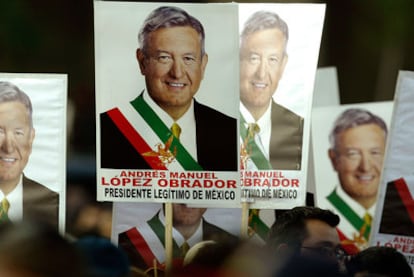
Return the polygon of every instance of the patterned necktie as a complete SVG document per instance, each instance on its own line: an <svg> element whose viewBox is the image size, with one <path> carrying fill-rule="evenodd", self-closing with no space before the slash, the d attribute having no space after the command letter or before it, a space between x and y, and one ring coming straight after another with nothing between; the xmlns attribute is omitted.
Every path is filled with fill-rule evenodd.
<svg viewBox="0 0 414 277"><path fill-rule="evenodd" d="M372 216L368 213L367 212L363 215L365 216L363 217L365 225L371 227L372 221Z"/></svg>
<svg viewBox="0 0 414 277"><path fill-rule="evenodd" d="M180 248L182 257L184 257L188 251L190 247L188 243L187 242L186 240L181 246Z"/></svg>
<svg viewBox="0 0 414 277"><path fill-rule="evenodd" d="M248 136L250 141L250 139L254 140L255 136L256 135L260 132L260 128L258 124L256 123L249 123L248 126Z"/></svg>
<svg viewBox="0 0 414 277"><path fill-rule="evenodd" d="M10 205L7 199L5 198L3 198L2 202L1 200L0 211L0 223L4 223L9 221L8 212Z"/></svg>
<svg viewBox="0 0 414 277"><path fill-rule="evenodd" d="M176 123L174 122L171 127L172 134L178 139L180 138L181 131L181 127Z"/></svg>

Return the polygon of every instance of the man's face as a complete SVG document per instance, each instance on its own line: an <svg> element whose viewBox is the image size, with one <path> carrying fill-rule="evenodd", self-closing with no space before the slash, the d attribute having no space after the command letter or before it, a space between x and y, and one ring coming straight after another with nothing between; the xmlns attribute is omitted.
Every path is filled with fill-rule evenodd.
<svg viewBox="0 0 414 277"><path fill-rule="evenodd" d="M340 133L337 139L337 150L332 149L328 152L335 170L337 171L340 183L342 187L348 195L355 199L376 198L383 161L385 146L385 132L377 124L367 124L348 129Z"/></svg>
<svg viewBox="0 0 414 277"><path fill-rule="evenodd" d="M240 53L241 57L240 68L240 97L242 102L249 110L266 109L270 103L271 99L277 88L280 79L284 70L287 61L287 57L285 53L285 46L286 42L283 34L278 28L274 28L256 32L247 36L241 46Z"/></svg>
<svg viewBox="0 0 414 277"><path fill-rule="evenodd" d="M343 262L342 260L342 256L344 253L340 246L340 242L338 234L336 228L331 226L325 222L317 219L308 219L306 221L307 237L303 240L300 251L301 255L313 257L324 260L328 262L330 261L339 265Z"/></svg>
<svg viewBox="0 0 414 277"><path fill-rule="evenodd" d="M25 107L21 102L13 102L0 103L0 183L11 182L17 183L21 174L27 163L32 149L32 144L34 137L34 130L30 126L29 116Z"/></svg>
<svg viewBox="0 0 414 277"><path fill-rule="evenodd" d="M202 217L206 210L206 208L190 208L185 205L187 204L173 204L173 225L176 226L191 226L199 223Z"/></svg>
<svg viewBox="0 0 414 277"><path fill-rule="evenodd" d="M190 105L193 97L199 88L207 62L207 55L201 56L201 43L199 34L191 27L179 27L163 28L150 33L148 40L148 52L146 56L141 49L137 49L137 56L140 66L141 72L145 77L147 89L153 100L162 108L167 111L174 110L186 111Z"/></svg>

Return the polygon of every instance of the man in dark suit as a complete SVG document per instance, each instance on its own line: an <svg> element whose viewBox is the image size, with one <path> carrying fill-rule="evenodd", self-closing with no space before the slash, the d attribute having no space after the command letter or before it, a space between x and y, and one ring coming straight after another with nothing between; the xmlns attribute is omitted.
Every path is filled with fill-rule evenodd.
<svg viewBox="0 0 414 277"><path fill-rule="evenodd" d="M59 221L59 194L49 189L35 181L23 176L23 220L27 219L45 223L53 227L57 230L59 229L58 223Z"/></svg>
<svg viewBox="0 0 414 277"><path fill-rule="evenodd" d="M270 11L259 11L251 15L245 23L241 34L240 55L240 108L241 116L240 127L242 168L246 170L300 170L302 157L303 123L303 118L295 113L275 102L273 97L277 90L279 82L282 76L289 57L286 50L289 35L287 23L275 13ZM263 221L259 224L252 221L248 225L265 240L268 227ZM252 220L257 212L250 213ZM255 131L251 132L251 126L255 126ZM261 212L274 213L269 210Z"/></svg>
<svg viewBox="0 0 414 277"><path fill-rule="evenodd" d="M273 169L280 170L300 170L301 166L303 126L303 118L272 100L288 60L286 49L288 38L288 26L277 14L270 11L258 11L247 20L241 34L240 57L240 86L241 112L243 119L240 124L245 124L245 128L252 124L257 124L255 140L257 147L256 153L246 153L253 160L245 165L247 170ZM261 158L253 158L253 156L259 157L258 152ZM243 139L244 134L240 132Z"/></svg>
<svg viewBox="0 0 414 277"><path fill-rule="evenodd" d="M28 178L22 173L28 161L32 149L32 145L35 135L32 118L32 105L29 97L16 86L8 82L0 82L0 198L2 203L0 213L3 214L2 219L11 221L30 220L40 221L51 225L57 229L58 225L59 194Z"/></svg>
<svg viewBox="0 0 414 277"><path fill-rule="evenodd" d="M189 248L202 241L211 240L218 242L237 242L237 237L214 225L206 221L203 216L206 210L205 208L190 208L183 204L172 204L173 208L173 230L172 234L173 240L173 256L176 265L179 265ZM163 209L161 210L143 225L132 228L123 232L118 235L118 245L123 248L128 255L132 265L144 270L153 266L153 260L156 259L158 266L163 268L165 260L164 250L165 236L165 221Z"/></svg>
<svg viewBox="0 0 414 277"><path fill-rule="evenodd" d="M145 78L146 90L137 97L126 110L133 108L130 118L125 110L116 108L100 115L101 141L101 168L130 169L159 169L160 162L151 163L151 159L156 156L165 164L171 163L174 158L187 170L237 171L237 120L197 102L194 97L199 88L207 64L208 58L204 48L204 30L202 24L196 19L183 10L175 7L160 7L152 12L146 19L142 28L139 33L140 48L135 52L140 67L141 73ZM155 141L151 139L151 132L155 132ZM139 123L135 123L135 117L139 117Z"/></svg>

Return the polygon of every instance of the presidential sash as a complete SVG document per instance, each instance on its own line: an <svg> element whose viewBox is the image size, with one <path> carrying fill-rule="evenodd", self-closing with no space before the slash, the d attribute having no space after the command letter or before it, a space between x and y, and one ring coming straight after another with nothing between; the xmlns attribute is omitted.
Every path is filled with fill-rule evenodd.
<svg viewBox="0 0 414 277"><path fill-rule="evenodd" d="M241 152L241 162L242 168L246 163L247 159L250 159L255 165L259 169L268 170L272 169L272 167L268 159L267 159L262 151L255 141L254 138L249 136L248 131L246 127L246 121L240 113L240 134L242 139L241 148L240 154Z"/></svg>
<svg viewBox="0 0 414 277"><path fill-rule="evenodd" d="M371 227L371 220L368 215L362 218L337 194L335 188L331 194L327 196L327 199L336 209L351 225L356 231L354 235L350 238L345 236L341 230L343 237L341 240L341 244L346 245L354 244L356 246L360 249L366 247L369 238Z"/></svg>
<svg viewBox="0 0 414 277"><path fill-rule="evenodd" d="M144 100L142 94L128 104L108 111L109 116L135 149L146 161L152 169L179 171L191 170L198 171L203 169L189 153L176 137L174 137L171 131L161 120L151 108Z"/></svg>

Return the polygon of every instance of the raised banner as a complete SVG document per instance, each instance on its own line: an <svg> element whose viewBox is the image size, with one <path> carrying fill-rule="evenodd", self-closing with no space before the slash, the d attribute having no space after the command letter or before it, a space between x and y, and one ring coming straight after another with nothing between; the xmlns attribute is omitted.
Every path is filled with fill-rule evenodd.
<svg viewBox="0 0 414 277"><path fill-rule="evenodd" d="M199 205L204 204L240 206L240 185L238 143L238 102L239 55L234 49L238 49L237 4L173 4L113 2L95 1L95 17L97 150L97 200L102 201L141 202L175 202Z"/></svg>
<svg viewBox="0 0 414 277"><path fill-rule="evenodd" d="M0 200L7 199L9 203L8 218L11 222L27 220L44 222L63 234L65 230L66 198L66 145L67 137L66 133L67 101L67 75L61 74L0 73L0 138L2 160L0 166Z"/></svg>
<svg viewBox="0 0 414 277"><path fill-rule="evenodd" d="M240 66L240 129L241 183L242 201L249 203L250 208L259 209L286 209L305 204L309 141L312 97L325 11L325 4L239 4Z"/></svg>
<svg viewBox="0 0 414 277"><path fill-rule="evenodd" d="M394 101L394 108L387 147L387 154L384 161L384 166L378 198L377 208L371 234L370 245L375 246L386 246L395 248L402 253L406 257L409 264L414 268L414 202L413 198L414 192L414 148L411 146L414 135L414 112L413 108L414 102L414 72L408 71L400 71L398 77Z"/></svg>
<svg viewBox="0 0 414 277"><path fill-rule="evenodd" d="M331 210L340 216L340 222L337 228L343 248L350 253L356 253L368 246L371 225L375 212L377 196L380 185L380 179L386 147L387 136L393 107L393 102L378 102L374 103L364 103L322 107L315 107L312 116L312 135L315 175L315 205L322 208Z"/></svg>
<svg viewBox="0 0 414 277"><path fill-rule="evenodd" d="M150 203L114 203L113 212L114 212L112 234L112 241L120 246L127 254L132 266L143 270L147 270L154 267L154 260L158 269L162 271L165 269L166 258L165 247L165 226L166 222L165 215L164 204ZM184 204L173 203L172 205L174 222L172 233L174 266L179 266L182 262L186 253L185 244L191 247L203 242L221 241L230 245L237 242L240 235L241 215L241 209L234 209L189 207Z"/></svg>

